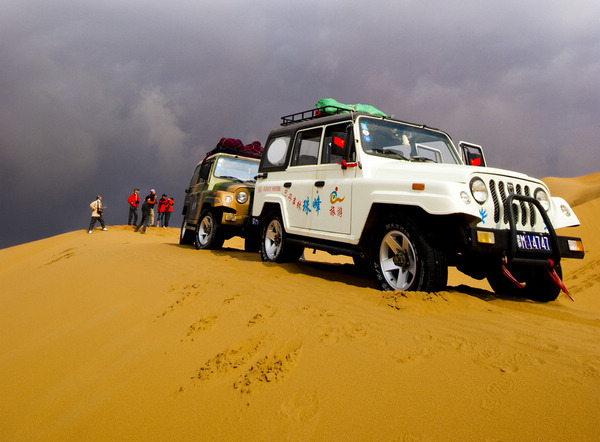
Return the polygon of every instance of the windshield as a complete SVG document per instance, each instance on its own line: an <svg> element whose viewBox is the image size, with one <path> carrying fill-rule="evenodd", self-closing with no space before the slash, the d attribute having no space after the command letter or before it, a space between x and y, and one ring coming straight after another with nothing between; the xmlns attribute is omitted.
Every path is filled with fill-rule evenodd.
<svg viewBox="0 0 600 442"><path fill-rule="evenodd" d="M420 128L388 120L364 118L359 119L361 141L364 152L371 155L382 156L394 159L421 162L431 162L453 164L460 164L450 140L445 134L424 128Z"/></svg>
<svg viewBox="0 0 600 442"><path fill-rule="evenodd" d="M236 180L244 182L247 181L255 181L255 178L258 173L258 162L240 158L219 157L216 164L213 175L218 178L222 178Z"/></svg>

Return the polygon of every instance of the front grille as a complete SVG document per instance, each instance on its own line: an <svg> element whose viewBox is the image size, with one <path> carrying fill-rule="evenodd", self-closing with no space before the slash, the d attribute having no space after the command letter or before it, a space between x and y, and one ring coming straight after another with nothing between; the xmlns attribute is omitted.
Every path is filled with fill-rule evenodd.
<svg viewBox="0 0 600 442"><path fill-rule="evenodd" d="M502 181L496 181L490 178L489 187L494 208L494 219L495 223L499 223L501 218L504 224L508 227L509 223L509 217L511 212L516 225L526 226L531 228L535 227L537 220L536 209L532 203L521 201L513 203L510 211L505 203L509 195L513 193L520 195L531 196L531 191L529 186L520 184L513 185Z"/></svg>

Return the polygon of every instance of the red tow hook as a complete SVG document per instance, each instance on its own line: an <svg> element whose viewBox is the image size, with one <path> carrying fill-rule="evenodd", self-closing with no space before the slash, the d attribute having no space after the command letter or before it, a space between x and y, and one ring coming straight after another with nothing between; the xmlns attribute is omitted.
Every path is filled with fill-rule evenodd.
<svg viewBox="0 0 600 442"><path fill-rule="evenodd" d="M550 276L560 289L573 301L575 301L570 293L559 276L556 271L556 266L553 261L549 258L549 264L546 268ZM521 289L525 288L525 285L516 280L507 268L506 265L507 261L506 257L503 257L502 264L502 270L504 275L519 288Z"/></svg>
<svg viewBox="0 0 600 442"><path fill-rule="evenodd" d="M507 260L508 259L504 256L502 260L502 271L505 276L514 284L520 289L524 289L525 285L516 280L507 268L506 266Z"/></svg>
<svg viewBox="0 0 600 442"><path fill-rule="evenodd" d="M556 271L556 266L552 260L550 258L550 267L547 267L547 271L554 281L567 296L573 301L575 301L573 297L571 295Z"/></svg>

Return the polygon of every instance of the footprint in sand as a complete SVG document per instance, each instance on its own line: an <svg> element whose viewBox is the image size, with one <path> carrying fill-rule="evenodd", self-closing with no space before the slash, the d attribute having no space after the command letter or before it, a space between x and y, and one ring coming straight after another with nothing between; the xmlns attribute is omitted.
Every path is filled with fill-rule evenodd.
<svg viewBox="0 0 600 442"><path fill-rule="evenodd" d="M493 394L505 394L513 392L515 388L514 380L507 378L502 378L492 383L487 387L487 392Z"/></svg>
<svg viewBox="0 0 600 442"><path fill-rule="evenodd" d="M192 377L193 380L206 381L218 375L225 375L232 371L235 371L250 363L255 354L264 346L264 335L260 335L246 340L228 348L207 361Z"/></svg>
<svg viewBox="0 0 600 442"><path fill-rule="evenodd" d="M257 387L282 380L291 369L298 359L302 345L302 341L298 339L287 343L278 351L272 354L267 355L258 360L233 384L233 388L243 394L251 394Z"/></svg>
<svg viewBox="0 0 600 442"><path fill-rule="evenodd" d="M487 390L488 396L484 397L481 402L481 406L483 409L490 410L497 409L502 405L503 397L513 392L515 388L514 381L509 378L503 377L488 385Z"/></svg>
<svg viewBox="0 0 600 442"><path fill-rule="evenodd" d="M157 316L157 318L163 317L167 314L174 311L176 309L181 307L185 304L190 300L199 298L203 293L201 286L202 285L198 283L184 285L181 289L177 289L172 286L171 285L168 291L170 293L178 291L180 296L176 301L169 306L167 308L161 315Z"/></svg>
<svg viewBox="0 0 600 442"><path fill-rule="evenodd" d="M488 347L475 354L474 362L487 368L496 369L504 373L514 373L518 371L519 367L515 360L509 356L505 355L498 347Z"/></svg>
<svg viewBox="0 0 600 442"><path fill-rule="evenodd" d="M319 407L316 393L305 391L306 392L295 393L292 398L282 404L279 413L279 415L294 421L304 421L308 420L317 414Z"/></svg>
<svg viewBox="0 0 600 442"><path fill-rule="evenodd" d="M266 305L262 312L263 313L256 313L248 322L248 327L254 326L258 324L260 324L264 322L269 318L270 318L274 316L276 312L274 308L270 306Z"/></svg>
<svg viewBox="0 0 600 442"><path fill-rule="evenodd" d="M199 334L208 330L213 326L218 318L218 317L214 315L202 318L190 325L186 334L185 338L181 340L182 342L186 340L193 341Z"/></svg>
<svg viewBox="0 0 600 442"><path fill-rule="evenodd" d="M238 297L239 299L239 295L235 295L235 296L227 298L226 297L223 301L223 304L230 304L234 302Z"/></svg>
<svg viewBox="0 0 600 442"><path fill-rule="evenodd" d="M53 259L42 266L41 267L50 265L64 259L67 259L75 255L75 249L73 248L69 248L55 255L54 255Z"/></svg>
<svg viewBox="0 0 600 442"><path fill-rule="evenodd" d="M538 334L534 332L528 331L521 331L515 333L517 337L517 341L521 343L525 344L529 347L534 348L543 352L555 352L559 350L559 346L554 343L552 339L543 338Z"/></svg>

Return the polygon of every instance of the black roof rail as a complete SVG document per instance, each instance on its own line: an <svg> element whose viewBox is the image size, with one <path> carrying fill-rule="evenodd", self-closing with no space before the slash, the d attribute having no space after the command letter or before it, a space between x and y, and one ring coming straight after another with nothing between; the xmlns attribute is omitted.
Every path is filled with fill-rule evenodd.
<svg viewBox="0 0 600 442"><path fill-rule="evenodd" d="M318 108L312 109L305 111L284 116L281 117L281 125L284 126L295 123L310 120L324 116L331 115L346 113L351 112L347 109L334 106L327 106L323 108Z"/></svg>

